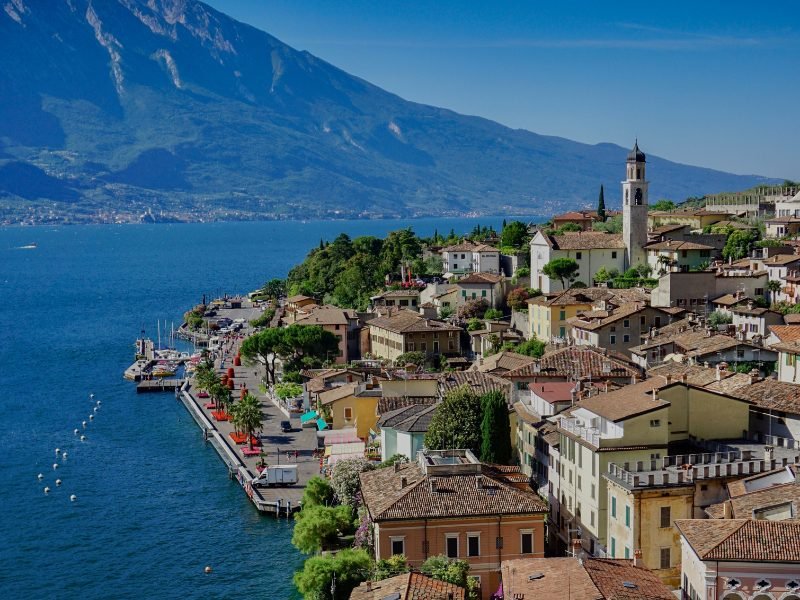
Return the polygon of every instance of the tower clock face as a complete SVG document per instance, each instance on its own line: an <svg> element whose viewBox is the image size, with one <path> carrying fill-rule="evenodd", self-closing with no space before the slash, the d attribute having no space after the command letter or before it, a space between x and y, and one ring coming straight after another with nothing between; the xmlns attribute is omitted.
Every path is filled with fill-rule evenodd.
<svg viewBox="0 0 800 600"><path fill-rule="evenodd" d="M635 193L635 201L637 205L642 203L642 189L640 188L636 188Z"/></svg>

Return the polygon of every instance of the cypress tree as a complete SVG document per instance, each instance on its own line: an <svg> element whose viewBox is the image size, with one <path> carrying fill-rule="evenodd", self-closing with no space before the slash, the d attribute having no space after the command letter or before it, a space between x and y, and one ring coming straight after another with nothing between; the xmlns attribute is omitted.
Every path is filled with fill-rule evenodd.
<svg viewBox="0 0 800 600"><path fill-rule="evenodd" d="M507 402L503 392L494 391L488 393L482 397L483 411L483 417L481 425L481 447L480 460L483 462L499 464L509 464L512 455L510 422Z"/></svg>
<svg viewBox="0 0 800 600"><path fill-rule="evenodd" d="M604 198L604 189L602 183L601 185L598 203L597 213L598 217L602 222L606 222L606 214Z"/></svg>

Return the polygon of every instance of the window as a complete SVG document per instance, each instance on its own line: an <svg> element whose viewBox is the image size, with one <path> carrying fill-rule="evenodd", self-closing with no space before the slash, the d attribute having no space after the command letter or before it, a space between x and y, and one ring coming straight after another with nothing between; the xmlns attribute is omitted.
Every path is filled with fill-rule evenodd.
<svg viewBox="0 0 800 600"><path fill-rule="evenodd" d="M421 342L420 347L420 351L422 352L426 352L427 350L427 343L425 342Z"/></svg>
<svg viewBox="0 0 800 600"><path fill-rule="evenodd" d="M650 427L660 427L660 419L651 419L650 422Z"/></svg>
<svg viewBox="0 0 800 600"><path fill-rule="evenodd" d="M616 259L617 257L617 251L612 251L611 255L612 259Z"/></svg>
<svg viewBox="0 0 800 600"><path fill-rule="evenodd" d="M457 270L458 269L458 265L459 264L455 263L453 265L453 270Z"/></svg>
<svg viewBox="0 0 800 600"><path fill-rule="evenodd" d="M446 554L448 558L458 558L458 534L446 534Z"/></svg>
<svg viewBox="0 0 800 600"><path fill-rule="evenodd" d="M480 555L480 538L479 534L467 534L467 543L468 541L467 555L470 557L475 557Z"/></svg>
<svg viewBox="0 0 800 600"><path fill-rule="evenodd" d="M410 352L415 350L415 343L410 341L407 344L407 350Z"/></svg>
<svg viewBox="0 0 800 600"><path fill-rule="evenodd" d="M344 419L347 420L351 420L352 418L352 407L345 407L344 410Z"/></svg>
<svg viewBox="0 0 800 600"><path fill-rule="evenodd" d="M576 260L581 260L582 258L582 252L576 252Z"/></svg>
<svg viewBox="0 0 800 600"><path fill-rule="evenodd" d="M764 294L764 288L755 288L754 293L754 295L759 296L763 296Z"/></svg>
<svg viewBox="0 0 800 600"><path fill-rule="evenodd" d="M609 341L610 345L615 345L616 341L616 335L612 335L614 334L610 335Z"/></svg>
<svg viewBox="0 0 800 600"><path fill-rule="evenodd" d="M404 549L404 537L390 537L391 551L391 555L398 555L405 554Z"/></svg>
<svg viewBox="0 0 800 600"><path fill-rule="evenodd" d="M590 497L593 499L595 499L596 493L596 487L594 483L591 484L590 493Z"/></svg>
<svg viewBox="0 0 800 600"><path fill-rule="evenodd" d="M661 457L660 453L651 453L650 458L652 460L657 460L661 458Z"/></svg>
<svg viewBox="0 0 800 600"><path fill-rule="evenodd" d="M625 559L629 559L630 557L630 549L627 545L624 550L624 557Z"/></svg>
<svg viewBox="0 0 800 600"><path fill-rule="evenodd" d="M612 496L611 501L611 513L612 517L616 518L616 497ZM613 551L612 554L613 556Z"/></svg>
<svg viewBox="0 0 800 600"><path fill-rule="evenodd" d="M671 549L668 547L664 548L661 548L660 553L660 569L666 569L670 568L671 564Z"/></svg>
<svg viewBox="0 0 800 600"><path fill-rule="evenodd" d="M577 489L580 490L582 489L582 478L579 474L577 477Z"/></svg>
<svg viewBox="0 0 800 600"><path fill-rule="evenodd" d="M660 507L660 528L667 528L671 527L671 510L670 506Z"/></svg>
<svg viewBox="0 0 800 600"><path fill-rule="evenodd" d="M590 511L590 526L594 527L595 525L595 515L594 511Z"/></svg>
<svg viewBox="0 0 800 600"><path fill-rule="evenodd" d="M625 509L625 523L626 527L630 527L630 506L626 504ZM627 555L626 558L628 558Z"/></svg>
<svg viewBox="0 0 800 600"><path fill-rule="evenodd" d="M616 541L614 537L611 537L610 552L610 557L615 559Z"/></svg>
<svg viewBox="0 0 800 600"><path fill-rule="evenodd" d="M628 334L624 334L623 337L623 342L626 343L630 341L630 335Z"/></svg>
<svg viewBox="0 0 800 600"><path fill-rule="evenodd" d="M565 310L561 310L559 313L559 319L560 321L564 321L566 318L566 312Z"/></svg>
<svg viewBox="0 0 800 600"><path fill-rule="evenodd" d="M486 290L482 290L481 295L482 297L486 297L487 293Z"/></svg>
<svg viewBox="0 0 800 600"><path fill-rule="evenodd" d="M529 530L524 530L526 531L521 531L521 554L529 554L533 553L533 532Z"/></svg>
<svg viewBox="0 0 800 600"><path fill-rule="evenodd" d="M646 326L646 318L643 314L641 317L640 315L640 327L643 328Z"/></svg>
<svg viewBox="0 0 800 600"><path fill-rule="evenodd" d="M627 329L628 328L630 327L630 320L628 319L624 319L623 322L623 327Z"/></svg>

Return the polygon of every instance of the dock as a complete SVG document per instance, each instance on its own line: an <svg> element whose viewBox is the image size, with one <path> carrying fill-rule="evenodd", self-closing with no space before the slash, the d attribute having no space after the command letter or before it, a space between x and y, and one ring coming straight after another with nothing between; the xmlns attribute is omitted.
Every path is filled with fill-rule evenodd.
<svg viewBox="0 0 800 600"><path fill-rule="evenodd" d="M174 392L177 388L181 388L185 384L185 379L157 379L155 380L150 380L140 381L137 385L137 393L168 392Z"/></svg>
<svg viewBox="0 0 800 600"><path fill-rule="evenodd" d="M204 440L213 447L225 465L230 478L236 480L257 509L263 513L288 518L299 509L306 484L311 477L319 474L319 460L314 454L317 444L316 429L302 429L298 415L291 415L289 419L293 427L291 432L286 433L281 430L280 422L288 418L273 399L259 389L264 372L263 365L235 366L235 398L242 384L260 400L262 412L262 424L259 438L262 450L259 456L244 456L243 446L237 445L230 436L234 429L231 423L226 421L217 421L207 407L208 399L200 399L191 379L184 380L177 396L201 429ZM297 464L298 484L284 487L254 488L250 483L259 471L256 464L262 459L271 465L286 464ZM215 367L220 375L233 366L233 358L243 337L252 332L247 324L240 336L221 347L222 356L215 358ZM261 313L255 309L244 307L240 309L221 309L227 316L245 318L248 323Z"/></svg>

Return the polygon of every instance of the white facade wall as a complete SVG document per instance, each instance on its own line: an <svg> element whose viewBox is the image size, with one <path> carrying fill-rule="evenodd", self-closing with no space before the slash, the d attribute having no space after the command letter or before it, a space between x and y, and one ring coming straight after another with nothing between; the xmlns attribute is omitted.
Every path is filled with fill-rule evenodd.
<svg viewBox="0 0 800 600"><path fill-rule="evenodd" d="M397 432L392 428L381 428L381 459L384 461L390 457L397 453Z"/></svg>
<svg viewBox="0 0 800 600"><path fill-rule="evenodd" d="M778 379L783 382L792 383L800 383L800 356L785 352L780 352L778 360Z"/></svg>
<svg viewBox="0 0 800 600"><path fill-rule="evenodd" d="M473 271L478 272L497 274L500 272L500 255L499 251L481 251L479 252L474 252L472 260Z"/></svg>
<svg viewBox="0 0 800 600"><path fill-rule="evenodd" d="M625 259L625 249L556 250L551 248L547 243L544 236L541 232L537 232L531 243L531 286L540 289L544 293L559 291L563 290L560 280L550 280L542 271L543 267L552 260L559 258L570 258L576 261L579 267L576 279L591 287L594 277L602 267L609 271L615 269L621 273L624 271Z"/></svg>

